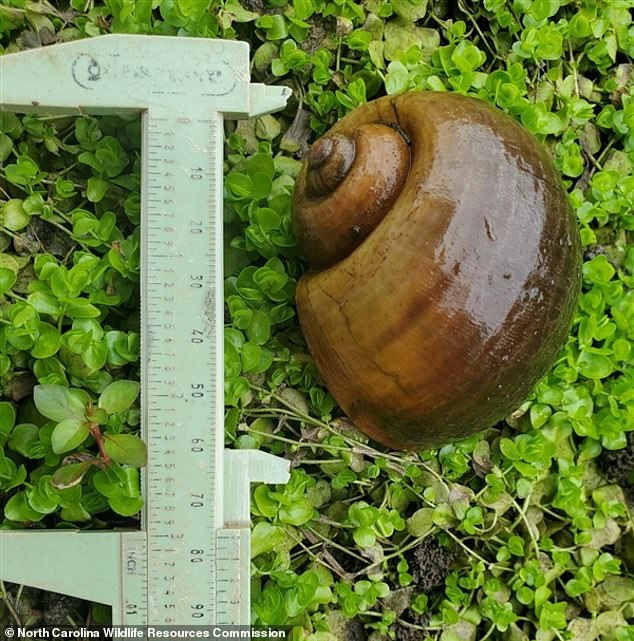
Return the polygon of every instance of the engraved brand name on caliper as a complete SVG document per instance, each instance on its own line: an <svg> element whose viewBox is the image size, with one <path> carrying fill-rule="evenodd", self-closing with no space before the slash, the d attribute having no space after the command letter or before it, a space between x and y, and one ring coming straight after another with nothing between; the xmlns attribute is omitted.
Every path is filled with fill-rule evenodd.
<svg viewBox="0 0 634 641"><path fill-rule="evenodd" d="M71 66L72 77L76 84L85 89L91 90L100 82L120 82L122 78L133 80L150 93L173 94L184 92L184 88L191 92L192 83L199 85L204 95L222 96L230 93L236 85L237 79L230 65L224 61L217 61L212 64L207 63L201 64L199 68L178 71L168 68L160 71L142 64L130 64L125 62L116 54L105 55L98 60L94 55L83 53L75 57Z"/></svg>

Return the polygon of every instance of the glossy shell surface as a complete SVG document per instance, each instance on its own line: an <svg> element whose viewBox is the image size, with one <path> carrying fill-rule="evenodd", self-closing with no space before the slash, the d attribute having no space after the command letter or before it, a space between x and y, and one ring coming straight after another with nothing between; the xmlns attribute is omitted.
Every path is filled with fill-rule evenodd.
<svg viewBox="0 0 634 641"><path fill-rule="evenodd" d="M330 130L349 137L361 124L381 122L402 131L409 140L411 161L408 174L384 218L359 246L332 267L306 272L296 291L299 316L304 335L326 385L353 422L375 440L398 449L422 449L439 446L496 424L519 405L557 357L569 331L580 286L580 245L576 223L559 177L545 148L510 117L479 100L453 94L429 92L381 98L353 111ZM371 190L347 192L345 179L333 193L353 203L371 197Z"/></svg>

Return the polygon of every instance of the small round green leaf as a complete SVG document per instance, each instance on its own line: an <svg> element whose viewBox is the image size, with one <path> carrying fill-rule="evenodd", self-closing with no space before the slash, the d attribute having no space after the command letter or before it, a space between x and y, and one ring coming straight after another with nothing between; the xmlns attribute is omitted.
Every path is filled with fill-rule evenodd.
<svg viewBox="0 0 634 641"><path fill-rule="evenodd" d="M354 529L353 536L354 540L359 547L364 548L371 547L376 541L376 537L372 529L368 527L365 526Z"/></svg>
<svg viewBox="0 0 634 641"><path fill-rule="evenodd" d="M92 482L96 490L105 497L110 498L118 496L123 494L122 484L115 474L112 473L112 467L105 470L98 470L92 477Z"/></svg>
<svg viewBox="0 0 634 641"><path fill-rule="evenodd" d="M614 369L612 362L606 355L583 351L580 355L577 362L580 373L586 377L592 379L601 379L610 375Z"/></svg>
<svg viewBox="0 0 634 641"><path fill-rule="evenodd" d="M145 465L147 461L147 449L145 443L137 436L130 434L106 434L104 442L104 449L111 459L117 463L131 465L137 467L141 467Z"/></svg>
<svg viewBox="0 0 634 641"><path fill-rule="evenodd" d="M30 215L24 210L23 201L15 198L7 201L4 205L0 213L0 221L4 227L11 231L18 231L26 227L30 221Z"/></svg>
<svg viewBox="0 0 634 641"><path fill-rule="evenodd" d="M265 521L259 521L253 529L251 539L251 557L253 558L263 553L269 552L276 549L280 546L283 546L288 537L287 533L282 527L271 524Z"/></svg>
<svg viewBox="0 0 634 641"><path fill-rule="evenodd" d="M8 436L15 423L16 413L13 404L9 402L0 402L0 438Z"/></svg>
<svg viewBox="0 0 634 641"><path fill-rule="evenodd" d="M39 329L39 335L34 345L31 350L31 354L34 358L43 359L53 356L58 350L60 346L60 333L56 327L48 323L40 322Z"/></svg>
<svg viewBox="0 0 634 641"><path fill-rule="evenodd" d="M43 455L41 444L38 437L39 429L35 424L29 423L20 423L13 428L8 445L10 449L23 455L28 458L40 458L40 455Z"/></svg>
<svg viewBox="0 0 634 641"><path fill-rule="evenodd" d="M72 522L79 522L91 520L91 516L81 503L77 503L64 508L61 512L60 516L62 520Z"/></svg>
<svg viewBox="0 0 634 641"><path fill-rule="evenodd" d="M130 498L122 495L115 497L109 498L108 502L113 511L122 516L132 516L139 512L143 506L144 502L142 498Z"/></svg>
<svg viewBox="0 0 634 641"><path fill-rule="evenodd" d="M5 267L0 267L0 296L12 288L17 279L17 276L15 272Z"/></svg>
<svg viewBox="0 0 634 641"><path fill-rule="evenodd" d="M39 412L48 418L58 422L71 418L84 420L86 403L84 399L90 400L85 393L80 390L74 390L60 385L47 384L34 386L34 402Z"/></svg>
<svg viewBox="0 0 634 641"><path fill-rule="evenodd" d="M89 424L83 419L73 418L69 418L60 422L55 428L52 434L51 440L53 451L58 454L67 452L72 450L79 446L88 436L90 432Z"/></svg>
<svg viewBox="0 0 634 641"><path fill-rule="evenodd" d="M34 509L37 512L44 514L50 514L56 510L58 506L58 502L55 496L51 496L49 495L38 487L27 492L27 499L30 507Z"/></svg>
<svg viewBox="0 0 634 641"><path fill-rule="evenodd" d="M61 490L73 487L79 484L84 476L91 466L91 461L86 461L82 462L61 466L53 475L51 482L54 487Z"/></svg>
<svg viewBox="0 0 634 641"><path fill-rule="evenodd" d="M38 512L31 508L28 503L26 493L25 491L21 491L10 498L6 504L4 510L4 514L7 519L17 522L36 522L42 519L45 515L44 513Z"/></svg>
<svg viewBox="0 0 634 641"><path fill-rule="evenodd" d="M107 386L101 394L98 402L98 406L110 414L121 412L129 408L134 402L138 395L140 387L139 383L135 381L123 380L113 382Z"/></svg>
<svg viewBox="0 0 634 641"><path fill-rule="evenodd" d="M109 184L106 180L94 176L87 179L87 185L86 196L90 202L98 203L102 200L108 190Z"/></svg>
<svg viewBox="0 0 634 641"><path fill-rule="evenodd" d="M286 506L286 505L281 506L279 512L279 518L281 522L296 526L299 526L304 524L311 520L315 515L315 511L312 505L305 499L300 499L295 501L290 505Z"/></svg>
<svg viewBox="0 0 634 641"><path fill-rule="evenodd" d="M28 302L36 309L39 314L46 314L54 316L58 315L60 311L60 307L58 299L53 294L42 291L36 291L28 296Z"/></svg>

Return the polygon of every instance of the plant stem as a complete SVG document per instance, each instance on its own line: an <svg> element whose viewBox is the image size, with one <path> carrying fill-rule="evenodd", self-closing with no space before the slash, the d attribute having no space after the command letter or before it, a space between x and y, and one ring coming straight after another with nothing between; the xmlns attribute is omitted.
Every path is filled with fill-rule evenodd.
<svg viewBox="0 0 634 641"><path fill-rule="evenodd" d="M13 606L12 600L10 596L7 592L6 587L4 581L0 580L0 595L4 601L9 612L9 613L14 620L17 626L21 626L22 624L20 619L16 611Z"/></svg>
<svg viewBox="0 0 634 641"><path fill-rule="evenodd" d="M92 435L96 442L100 453L100 457L104 466L105 467L109 467L111 463L111 460L104 447L104 438L97 423L90 423L90 434Z"/></svg>

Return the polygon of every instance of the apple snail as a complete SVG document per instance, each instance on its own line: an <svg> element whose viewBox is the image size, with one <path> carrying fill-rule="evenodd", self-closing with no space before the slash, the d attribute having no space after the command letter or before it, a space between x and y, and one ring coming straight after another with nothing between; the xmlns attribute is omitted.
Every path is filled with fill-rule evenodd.
<svg viewBox="0 0 634 641"><path fill-rule="evenodd" d="M437 447L494 425L517 407L554 362L567 338L580 289L581 253L577 224L558 174L546 149L512 118L481 100L451 93L413 92L376 99L350 112L310 148L297 180L293 200L293 224L298 243L311 265L298 284L296 299L300 323L310 350L326 386L357 427L382 444L392 448L416 450Z"/></svg>

